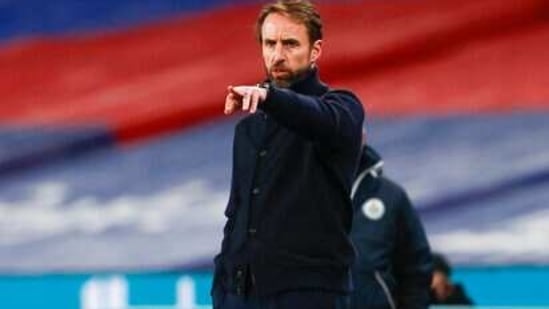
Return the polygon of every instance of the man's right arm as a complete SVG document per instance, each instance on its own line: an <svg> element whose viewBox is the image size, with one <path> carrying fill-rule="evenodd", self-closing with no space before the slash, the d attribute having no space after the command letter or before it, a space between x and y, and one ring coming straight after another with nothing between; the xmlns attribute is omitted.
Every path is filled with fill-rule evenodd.
<svg viewBox="0 0 549 309"><path fill-rule="evenodd" d="M330 91L320 97L303 95L288 89L273 87L266 89L254 86L229 86L225 102L225 114L230 114L239 109L253 113L259 107L287 128L305 137L319 142L331 144L335 148L347 148L351 145L359 147L362 137L362 127L364 119L364 111L362 105L357 97L349 91L339 90Z"/></svg>
<svg viewBox="0 0 549 309"><path fill-rule="evenodd" d="M311 139L330 144L337 148L360 143L362 136L362 127L364 119L364 111L362 105L356 96L349 91L339 90L330 91L320 97L302 95L291 90L273 87L269 91L265 101L259 107L283 125L299 134Z"/></svg>

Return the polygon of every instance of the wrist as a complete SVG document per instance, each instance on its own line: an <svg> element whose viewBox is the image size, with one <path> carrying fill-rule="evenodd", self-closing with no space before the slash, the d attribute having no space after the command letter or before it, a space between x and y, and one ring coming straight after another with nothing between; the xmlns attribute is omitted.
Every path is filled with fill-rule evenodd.
<svg viewBox="0 0 549 309"><path fill-rule="evenodd" d="M264 83L258 83L256 86L262 90L261 93L263 101L266 100L270 91L271 87L270 83L266 82L262 82Z"/></svg>

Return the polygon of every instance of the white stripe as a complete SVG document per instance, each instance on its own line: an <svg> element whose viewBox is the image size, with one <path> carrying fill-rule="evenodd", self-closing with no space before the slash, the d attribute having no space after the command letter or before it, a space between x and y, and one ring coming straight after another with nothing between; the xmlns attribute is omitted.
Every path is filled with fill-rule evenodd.
<svg viewBox="0 0 549 309"><path fill-rule="evenodd" d="M351 199L353 199L360 184L367 174L371 173L374 177L378 177L377 171L384 165L383 161L380 161L373 166L365 170L358 175L353 184L351 192Z"/></svg>
<svg viewBox="0 0 549 309"><path fill-rule="evenodd" d="M376 279L381 286L386 296L390 306L393 309L397 309L396 304L392 296L388 287L378 271L377 270L374 274Z"/></svg>

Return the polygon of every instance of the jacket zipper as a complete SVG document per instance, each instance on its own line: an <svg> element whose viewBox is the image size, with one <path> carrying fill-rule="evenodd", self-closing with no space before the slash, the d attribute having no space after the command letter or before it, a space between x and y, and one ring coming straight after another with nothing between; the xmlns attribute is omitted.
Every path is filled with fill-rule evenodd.
<svg viewBox="0 0 549 309"><path fill-rule="evenodd" d="M374 275L376 280L380 285L384 293L391 308L392 309L397 309L396 304L386 283L379 272L375 270Z"/></svg>
<svg viewBox="0 0 549 309"><path fill-rule="evenodd" d="M357 191L359 186L364 178L369 174L370 174L375 178L379 177L378 176L378 170L382 167L384 163L383 161L380 161L371 167L366 169L363 171L356 177L351 189L351 196L350 194L351 199L353 199Z"/></svg>

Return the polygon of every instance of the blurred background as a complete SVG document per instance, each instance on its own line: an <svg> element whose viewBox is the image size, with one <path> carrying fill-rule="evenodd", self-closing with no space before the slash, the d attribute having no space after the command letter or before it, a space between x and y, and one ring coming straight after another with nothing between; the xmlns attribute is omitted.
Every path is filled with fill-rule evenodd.
<svg viewBox="0 0 549 309"><path fill-rule="evenodd" d="M228 197L233 126L243 115L224 117L222 111L227 84L256 83L264 78L259 49L252 30L261 1L191 0L4 0L0 2L0 308L108 309L113 308L208 308L213 256L219 251L224 221L223 211ZM444 253L454 267L453 279L462 283L478 306L549 306L549 104L549 2L545 0L350 0L320 2L319 8L325 24L324 54L319 66L323 80L335 87L349 88L359 95L367 112L367 140L384 156L385 173L408 189L424 224L433 250Z"/></svg>

